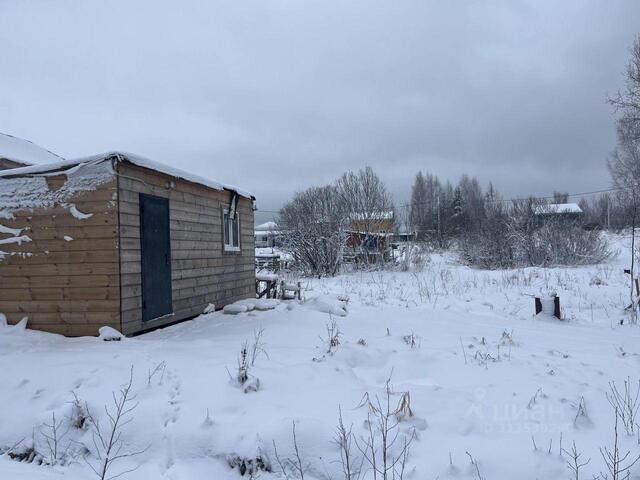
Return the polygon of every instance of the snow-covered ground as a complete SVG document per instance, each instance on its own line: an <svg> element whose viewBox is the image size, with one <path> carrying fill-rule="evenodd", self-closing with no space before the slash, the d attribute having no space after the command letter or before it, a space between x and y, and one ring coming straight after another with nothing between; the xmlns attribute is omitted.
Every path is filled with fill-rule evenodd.
<svg viewBox="0 0 640 480"><path fill-rule="evenodd" d="M611 380L620 386L629 375L634 383L640 378L640 326L619 324L628 295L625 267L629 249L624 239L615 238L622 255L606 264L593 267L480 271L457 265L450 257L438 255L420 272L349 273L333 279L304 280L306 301L281 303L272 310L255 310L231 316L218 312L135 338L106 342L96 338L68 338L9 327L0 328L0 364L3 372L0 393L0 449L6 450L24 438L14 453L32 444L46 457L51 455L45 439L54 412L60 425L60 457L77 458L55 466L21 463L0 455L0 478L52 479L57 478L87 479L95 476L81 456L84 448L95 452L90 429L68 427L75 394L105 426L109 423L103 405L113 406L112 393L128 381L131 367L137 406L122 430L123 453L145 450L142 454L113 462L111 474L138 467L120 479L240 479L240 469L229 467L229 459L261 457L274 473L261 472L261 478L284 478L273 449L275 444L282 464L295 459L292 422L306 479L342 479L339 449L333 440L340 407L347 428L353 424L353 459L360 464L358 446L366 446L368 410L362 399L386 401L385 387L390 377L392 410L408 391L413 416L404 416L395 430L399 435L394 452L415 432L404 478L421 479L478 479L519 479L572 479L560 447L569 450L573 440L587 465L581 469L580 479L605 471L599 447L612 448L614 413L606 398ZM229 376L236 377L238 352L262 328L265 353L258 355L247 384L259 385L259 390L246 393ZM566 320L533 315L534 295L558 293ZM639 441L619 426L622 449L640 453ZM339 344L328 353L327 328L335 320L340 331ZM374 478L365 461L362 478ZM97 460L89 453L86 459L96 466Z"/></svg>

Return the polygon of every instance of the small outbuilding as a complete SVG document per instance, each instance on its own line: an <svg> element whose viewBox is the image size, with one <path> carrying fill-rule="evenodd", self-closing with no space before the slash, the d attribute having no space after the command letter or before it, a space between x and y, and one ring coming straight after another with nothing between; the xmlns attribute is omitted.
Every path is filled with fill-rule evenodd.
<svg viewBox="0 0 640 480"><path fill-rule="evenodd" d="M553 203L551 204L541 204L536 206L534 210L535 215L543 222L551 220L572 222L580 220L583 214L583 212L579 205L575 203Z"/></svg>
<svg viewBox="0 0 640 480"><path fill-rule="evenodd" d="M281 233L278 229L277 223L270 221L256 226L254 232L254 239L256 248L271 248L280 246Z"/></svg>
<svg viewBox="0 0 640 480"><path fill-rule="evenodd" d="M96 335L100 326L110 326L126 334L134 334L194 317L214 305L217 309L235 301L255 296L254 245L254 197L248 192L130 154L115 152L87 158L0 171L0 311L12 325L27 317L30 328L73 336Z"/></svg>

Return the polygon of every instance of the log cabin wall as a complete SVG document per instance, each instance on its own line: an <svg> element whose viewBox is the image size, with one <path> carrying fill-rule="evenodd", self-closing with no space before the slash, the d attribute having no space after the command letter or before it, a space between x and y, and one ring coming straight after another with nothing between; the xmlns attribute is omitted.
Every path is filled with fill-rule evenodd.
<svg viewBox="0 0 640 480"><path fill-rule="evenodd" d="M120 236L121 304L122 331L126 334L131 334L199 315L211 303L220 308L239 299L253 297L255 292L254 239L253 233L254 217L251 199L239 197L237 210L240 216L240 252L225 252L223 246L222 213L231 200L231 191L212 189L125 162L117 164ZM169 199L171 258L171 274L173 315L156 320L142 322L142 303L139 193L149 194Z"/></svg>
<svg viewBox="0 0 640 480"><path fill-rule="evenodd" d="M92 190L81 192L65 199L64 203L50 207L14 211L8 218L0 218L0 250L0 310L11 325L28 316L28 328L72 336L97 335L99 327L106 325L120 329L120 295L118 241L117 186L116 178L112 175L112 180L98 185ZM67 180L65 175L46 177L46 183L51 192L62 188ZM40 188L44 188L45 177L24 180L27 182L41 182ZM8 181L0 177L0 193L7 194L3 187Z"/></svg>

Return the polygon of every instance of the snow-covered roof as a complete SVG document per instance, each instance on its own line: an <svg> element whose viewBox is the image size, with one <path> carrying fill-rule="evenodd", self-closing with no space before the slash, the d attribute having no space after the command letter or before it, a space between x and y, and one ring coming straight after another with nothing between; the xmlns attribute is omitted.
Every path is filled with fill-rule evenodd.
<svg viewBox="0 0 640 480"><path fill-rule="evenodd" d="M394 212L391 210L387 211L382 211L359 213L355 213L351 215L351 219L355 221L376 220L390 220L394 218Z"/></svg>
<svg viewBox="0 0 640 480"><path fill-rule="evenodd" d="M35 168L31 167L0 171L0 219L12 219L15 212L60 206L69 210L73 216L80 219L87 218L71 203L73 197L80 193L94 190L103 184L113 180L115 175L111 162L98 161L72 166L64 171L67 179L59 189L50 189L47 183L47 178L50 174L44 172L40 174L26 175L16 175L17 172ZM18 231L15 237L20 237L20 232Z"/></svg>
<svg viewBox="0 0 640 480"><path fill-rule="evenodd" d="M256 226L254 230L257 232L258 231L272 231L277 229L277 225L276 223L272 221L267 221L269 222L266 222Z"/></svg>
<svg viewBox="0 0 640 480"><path fill-rule="evenodd" d="M89 157L55 162L24 167L10 170L0 171L0 177L30 176L28 175L51 173L65 170L87 164L94 164L101 161L114 159L118 161L125 161L141 167L150 169L178 178L214 189L219 190L225 189L234 191L243 196L249 198L255 198L251 193L234 186L228 185L194 174L145 158L135 154L120 152L109 152Z"/></svg>
<svg viewBox="0 0 640 480"><path fill-rule="evenodd" d="M254 236L275 235L280 235L283 233L278 229L278 225L273 221L269 221L259 225L254 228Z"/></svg>
<svg viewBox="0 0 640 480"><path fill-rule="evenodd" d="M26 140L6 134L0 132L0 158L7 159L29 165L44 163L58 162L65 159L37 145L30 141Z"/></svg>
<svg viewBox="0 0 640 480"><path fill-rule="evenodd" d="M577 203L560 203L556 204L550 204L540 205L536 206L535 210L535 214L539 215L550 214L578 213L582 213L582 210Z"/></svg>

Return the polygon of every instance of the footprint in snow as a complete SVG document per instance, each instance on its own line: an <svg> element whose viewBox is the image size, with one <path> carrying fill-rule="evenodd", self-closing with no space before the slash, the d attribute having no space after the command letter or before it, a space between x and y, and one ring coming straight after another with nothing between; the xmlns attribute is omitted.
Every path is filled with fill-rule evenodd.
<svg viewBox="0 0 640 480"><path fill-rule="evenodd" d="M167 371L166 377L169 385L168 399L168 403L170 406L169 410L164 415L164 427L167 427L169 424L177 422L179 416L180 410L181 383L178 377L171 371Z"/></svg>

